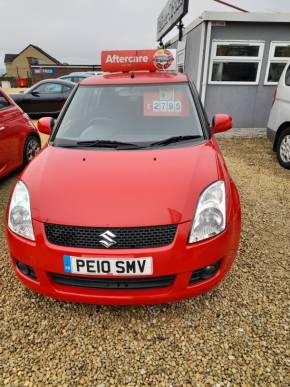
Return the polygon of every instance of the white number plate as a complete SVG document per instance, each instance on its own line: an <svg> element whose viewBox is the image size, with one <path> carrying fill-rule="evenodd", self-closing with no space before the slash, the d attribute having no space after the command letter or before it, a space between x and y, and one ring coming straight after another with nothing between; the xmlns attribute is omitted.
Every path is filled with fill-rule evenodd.
<svg viewBox="0 0 290 387"><path fill-rule="evenodd" d="M63 258L64 270L65 273L79 274L84 275L101 275L128 276L132 276L153 275L153 266L152 257L148 257L132 259L114 258L95 258L79 257L69 256L65 255Z"/></svg>

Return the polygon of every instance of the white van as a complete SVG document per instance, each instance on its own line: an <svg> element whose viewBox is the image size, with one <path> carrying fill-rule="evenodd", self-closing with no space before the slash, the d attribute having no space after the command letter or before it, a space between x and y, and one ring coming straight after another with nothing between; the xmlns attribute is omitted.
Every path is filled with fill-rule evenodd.
<svg viewBox="0 0 290 387"><path fill-rule="evenodd" d="M290 62L285 67L280 79L277 89L275 93L274 100L269 119L267 127L267 133L268 137L273 143L273 149L277 154L278 161L285 169L290 169Z"/></svg>

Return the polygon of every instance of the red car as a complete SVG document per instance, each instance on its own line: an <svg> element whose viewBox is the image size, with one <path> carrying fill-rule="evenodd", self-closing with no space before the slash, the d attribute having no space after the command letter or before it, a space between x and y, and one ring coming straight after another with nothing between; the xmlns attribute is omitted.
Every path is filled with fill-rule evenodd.
<svg viewBox="0 0 290 387"><path fill-rule="evenodd" d="M80 83L68 100L53 130L51 118L40 118L38 129L41 133L52 134L48 144L24 171L14 189L7 210L7 236L13 267L22 283L36 292L62 300L100 304L144 304L168 302L197 295L211 289L223 279L233 263L239 245L241 222L240 204L237 189L228 172L214 134L231 128L232 120L229 115L216 115L212 126L208 125L207 119L194 86L185 74L142 71L130 73L116 73L86 79Z"/></svg>
<svg viewBox="0 0 290 387"><path fill-rule="evenodd" d="M35 155L40 149L40 138L37 130L29 118L13 100L0 88L0 178L23 165L26 165Z"/></svg>

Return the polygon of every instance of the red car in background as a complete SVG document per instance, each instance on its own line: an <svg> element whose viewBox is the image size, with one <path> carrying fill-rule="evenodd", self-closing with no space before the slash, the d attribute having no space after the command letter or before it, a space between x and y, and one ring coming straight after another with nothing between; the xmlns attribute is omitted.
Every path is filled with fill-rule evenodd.
<svg viewBox="0 0 290 387"><path fill-rule="evenodd" d="M37 130L29 118L13 100L0 88L0 178L23 165L26 165L35 155L40 149L41 143L39 135Z"/></svg>

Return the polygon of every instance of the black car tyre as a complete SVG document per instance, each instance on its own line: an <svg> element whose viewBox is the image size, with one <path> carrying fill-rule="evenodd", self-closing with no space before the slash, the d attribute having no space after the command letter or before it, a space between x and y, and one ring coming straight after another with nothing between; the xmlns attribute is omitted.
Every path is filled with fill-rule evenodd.
<svg viewBox="0 0 290 387"><path fill-rule="evenodd" d="M35 156L40 150L41 149L41 145L40 140L38 137L34 136L29 136L26 141L25 143L24 150L23 164L24 166L28 164Z"/></svg>
<svg viewBox="0 0 290 387"><path fill-rule="evenodd" d="M282 131L282 132L279 137L277 145L277 156L278 160L282 167L287 168L285 169L290 169L290 127Z"/></svg>

